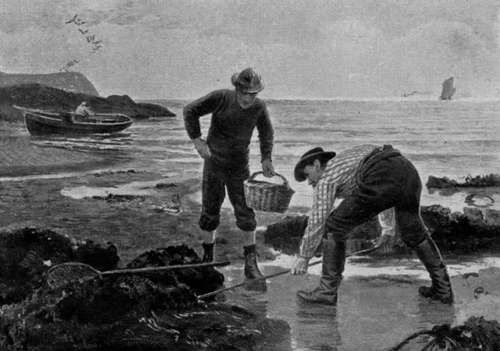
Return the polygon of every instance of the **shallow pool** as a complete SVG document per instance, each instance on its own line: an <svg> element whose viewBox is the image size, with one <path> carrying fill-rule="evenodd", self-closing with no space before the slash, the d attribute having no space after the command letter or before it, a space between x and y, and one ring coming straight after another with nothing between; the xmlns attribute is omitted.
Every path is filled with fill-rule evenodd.
<svg viewBox="0 0 500 351"><path fill-rule="evenodd" d="M276 343L268 350L384 350L394 346L411 334L419 330L431 329L434 324L462 324L468 317L481 315L488 319L498 319L500 315L500 258L489 257L485 258L470 258L448 263L456 300L455 304L451 306L429 301L418 296L417 290L420 285L429 283L426 272L418 260L413 259L383 260L357 262L348 260L344 279L341 286L337 307L303 305L296 300L295 292L300 289L314 288L319 280L320 265L311 268L310 273L304 276L283 275L267 281L267 293L248 292L242 288L226 293L227 302L238 304L270 318L285 320L290 326L290 339L283 343L282 336L276 336ZM283 254L275 261L262 263L263 274L270 274L287 268L291 258ZM242 266L231 266L221 270L226 277L226 287L239 282L242 278ZM478 287L483 287L485 292L475 295L473 291ZM471 272L479 272L479 276L463 274Z"/></svg>

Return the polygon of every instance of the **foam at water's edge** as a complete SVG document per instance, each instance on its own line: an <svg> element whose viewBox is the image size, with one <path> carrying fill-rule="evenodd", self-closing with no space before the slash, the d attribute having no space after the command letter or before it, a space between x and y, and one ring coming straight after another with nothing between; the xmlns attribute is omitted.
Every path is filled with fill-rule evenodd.
<svg viewBox="0 0 500 351"><path fill-rule="evenodd" d="M371 277L381 275L388 275L392 276L405 275L415 276L418 279L429 279L428 273L418 259L394 260L377 261L377 266L369 263L354 263L347 259L344 275L345 278L356 276ZM500 257L486 257L471 261L465 262L461 264L447 264L449 276L455 276L466 273L477 272L483 269L494 267L500 268ZM286 269L290 268L295 260L295 256L280 254L275 260L271 261L260 262L260 266L277 266ZM314 275L321 275L321 263L309 268L308 273ZM315 258L310 261L313 263L321 258Z"/></svg>
<svg viewBox="0 0 500 351"><path fill-rule="evenodd" d="M95 187L81 186L68 188L64 188L60 191L62 195L75 199L91 198L96 196L103 197L110 195L132 195L136 196L143 195L150 195L154 194L154 186L159 182L156 180L154 181L141 181L133 182L113 187Z"/></svg>
<svg viewBox="0 0 500 351"><path fill-rule="evenodd" d="M92 174L97 174L105 172L115 172L118 170L106 169L100 169L98 170L87 171L69 172L56 173L46 174L41 174L22 176L0 177L0 182L13 181L21 181L39 179L55 179L66 178L85 175Z"/></svg>

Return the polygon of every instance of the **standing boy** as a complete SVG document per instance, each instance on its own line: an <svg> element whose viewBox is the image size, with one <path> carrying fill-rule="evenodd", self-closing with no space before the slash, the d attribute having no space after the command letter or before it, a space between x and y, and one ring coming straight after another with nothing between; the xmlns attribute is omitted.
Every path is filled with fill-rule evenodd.
<svg viewBox="0 0 500 351"><path fill-rule="evenodd" d="M203 232L204 261L213 261L216 232L220 219L220 212L226 189L234 211L237 226L240 230L241 241L244 248L245 264L244 270L246 279L253 279L263 277L257 265L255 241L255 233L256 223L254 211L246 205L244 190L244 182L249 176L249 146L254 128L258 127L262 169L265 177L270 177L275 174L272 162L273 129L265 103L257 98L257 94L264 89L260 76L250 67L232 76L231 81L235 88L234 90L223 89L214 91L187 105L183 111L186 130L198 153L204 160L202 184L202 209L199 225ZM211 123L206 140L202 139L199 118L211 114Z"/></svg>

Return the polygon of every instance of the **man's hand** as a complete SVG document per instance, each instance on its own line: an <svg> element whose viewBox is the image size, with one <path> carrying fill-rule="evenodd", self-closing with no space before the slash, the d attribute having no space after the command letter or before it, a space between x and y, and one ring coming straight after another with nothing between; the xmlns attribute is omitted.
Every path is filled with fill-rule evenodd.
<svg viewBox="0 0 500 351"><path fill-rule="evenodd" d="M382 235L377 239L372 240L372 244L376 247L381 247L386 244L391 240L393 236L391 235Z"/></svg>
<svg viewBox="0 0 500 351"><path fill-rule="evenodd" d="M209 148L205 140L200 137L192 140L195 147L199 155L204 159L208 159L211 157L211 153Z"/></svg>
<svg viewBox="0 0 500 351"><path fill-rule="evenodd" d="M271 177L275 175L276 174L271 160L269 159L264 159L262 162L262 167L263 175L266 177Z"/></svg>
<svg viewBox="0 0 500 351"><path fill-rule="evenodd" d="M293 275L301 275L307 273L308 267L309 259L302 257L297 257L291 268L290 273Z"/></svg>

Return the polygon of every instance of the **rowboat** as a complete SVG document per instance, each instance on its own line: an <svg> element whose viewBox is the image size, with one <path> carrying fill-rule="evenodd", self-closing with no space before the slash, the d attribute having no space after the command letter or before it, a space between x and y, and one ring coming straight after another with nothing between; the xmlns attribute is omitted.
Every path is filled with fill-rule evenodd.
<svg viewBox="0 0 500 351"><path fill-rule="evenodd" d="M62 134L97 134L106 133L106 134L119 132L129 127L133 122L131 118L124 114L102 113L89 116L84 116L73 113L66 112L62 113L45 111L16 106L15 107L21 110L24 116L26 126L31 135Z"/></svg>

